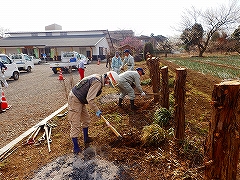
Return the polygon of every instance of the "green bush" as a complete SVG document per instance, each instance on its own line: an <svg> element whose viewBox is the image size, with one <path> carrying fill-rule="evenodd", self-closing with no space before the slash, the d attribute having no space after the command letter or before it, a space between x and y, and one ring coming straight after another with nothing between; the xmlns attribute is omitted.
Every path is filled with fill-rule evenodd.
<svg viewBox="0 0 240 180"><path fill-rule="evenodd" d="M162 127L169 124L170 118L171 120L172 115L170 111L168 109L164 108L160 107L162 108L156 110L154 114L154 123L160 125Z"/></svg>
<svg viewBox="0 0 240 180"><path fill-rule="evenodd" d="M152 124L148 126L144 126L144 129L143 127L142 133L141 140L144 145L149 146L154 145L152 146L157 145L158 145L163 142L166 138L166 132L162 127L157 124Z"/></svg>
<svg viewBox="0 0 240 180"><path fill-rule="evenodd" d="M149 78L150 79L146 79L140 83L142 84L140 85L144 85L142 86L146 85L150 85L151 83L151 79Z"/></svg>
<svg viewBox="0 0 240 180"><path fill-rule="evenodd" d="M169 103L170 107L172 107L173 109L175 101L174 96L175 95L171 94L169 96Z"/></svg>

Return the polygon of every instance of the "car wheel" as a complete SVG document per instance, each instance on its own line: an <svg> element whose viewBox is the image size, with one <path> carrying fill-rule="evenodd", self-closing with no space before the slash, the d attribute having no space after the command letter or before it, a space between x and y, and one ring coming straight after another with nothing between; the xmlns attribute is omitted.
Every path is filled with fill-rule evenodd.
<svg viewBox="0 0 240 180"><path fill-rule="evenodd" d="M13 78L14 80L18 80L19 78L19 72L13 72Z"/></svg>
<svg viewBox="0 0 240 180"><path fill-rule="evenodd" d="M31 72L31 68L32 67L28 66L26 71L29 72Z"/></svg>
<svg viewBox="0 0 240 180"><path fill-rule="evenodd" d="M53 66L52 70L54 74L57 74L58 71L56 67L55 69Z"/></svg>

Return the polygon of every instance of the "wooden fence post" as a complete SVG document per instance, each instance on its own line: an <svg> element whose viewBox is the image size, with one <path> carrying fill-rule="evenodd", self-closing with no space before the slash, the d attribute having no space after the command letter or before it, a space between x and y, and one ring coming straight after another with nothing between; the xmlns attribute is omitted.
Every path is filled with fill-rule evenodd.
<svg viewBox="0 0 240 180"><path fill-rule="evenodd" d="M239 147L240 125L240 81L228 81L215 85L212 95L212 99L213 111L210 123L210 127L208 136L206 140L205 149L205 157L204 161L205 165L205 174L204 178L207 180L213 179L226 180L236 180L237 172L237 167L239 156Z"/></svg>
<svg viewBox="0 0 240 180"><path fill-rule="evenodd" d="M161 68L162 85L161 96L161 106L169 110L169 88L168 83L169 79L168 72L168 68L169 67L165 66Z"/></svg>
<svg viewBox="0 0 240 180"><path fill-rule="evenodd" d="M147 64L149 68L150 74L150 76L152 84L153 93L159 93L160 89L160 71L159 62L158 58L154 57L153 56L150 60L150 57L147 61ZM160 101L160 96L158 95L154 95L154 102L156 103Z"/></svg>
<svg viewBox="0 0 240 180"><path fill-rule="evenodd" d="M185 68L177 68L176 71L175 87L174 88L175 108L174 119L176 127L175 128L175 138L178 140L184 140L185 128L185 112L184 108L185 100L185 89L186 79L187 73Z"/></svg>

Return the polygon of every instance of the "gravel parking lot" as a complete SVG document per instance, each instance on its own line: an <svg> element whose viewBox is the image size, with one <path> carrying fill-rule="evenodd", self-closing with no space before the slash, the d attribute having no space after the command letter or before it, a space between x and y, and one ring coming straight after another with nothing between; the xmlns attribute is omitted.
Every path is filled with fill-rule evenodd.
<svg viewBox="0 0 240 180"><path fill-rule="evenodd" d="M29 73L22 71L20 74L20 78L16 81L12 80L8 80L9 86L8 88L3 88L5 96L9 105L12 105L12 108L4 113L0 114L0 149L6 145L27 130L39 122L64 105L67 101L67 96L69 91L72 84L74 85L79 79L79 75L78 71L74 71L70 74L63 74L65 80L63 81L58 80L59 74L54 74L50 68L49 63L45 63L40 65L35 65L35 66L31 73ZM104 62L99 65L95 63L91 63L93 64L86 65L85 76L95 73L102 74L108 72L108 67L107 69Z"/></svg>

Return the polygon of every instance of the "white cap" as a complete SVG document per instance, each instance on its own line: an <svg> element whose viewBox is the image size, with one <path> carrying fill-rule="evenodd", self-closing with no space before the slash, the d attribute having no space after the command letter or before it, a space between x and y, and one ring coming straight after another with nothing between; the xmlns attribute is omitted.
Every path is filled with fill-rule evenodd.
<svg viewBox="0 0 240 180"><path fill-rule="evenodd" d="M118 74L114 71L109 71L108 73L107 71L107 76L108 76L111 82L111 83L113 86L114 87L118 84L119 78Z"/></svg>

